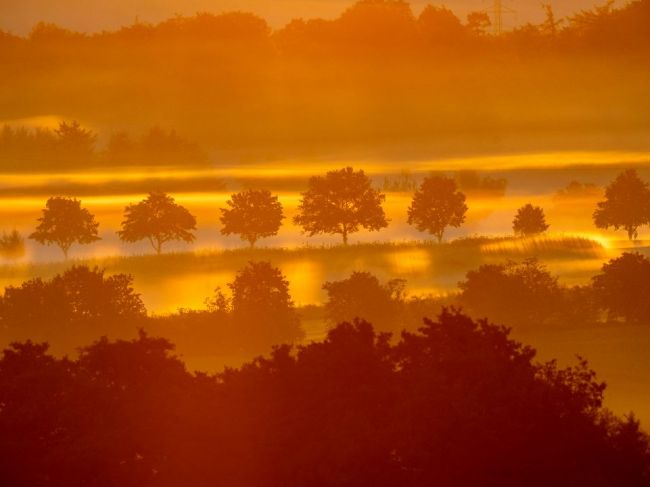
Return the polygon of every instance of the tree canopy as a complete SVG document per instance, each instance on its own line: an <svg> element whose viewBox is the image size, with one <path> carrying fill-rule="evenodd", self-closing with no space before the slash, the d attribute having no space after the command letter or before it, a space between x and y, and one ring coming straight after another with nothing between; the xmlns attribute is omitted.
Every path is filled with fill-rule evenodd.
<svg viewBox="0 0 650 487"><path fill-rule="evenodd" d="M192 231L196 230L196 219L186 208L176 203L172 197L162 192L152 192L141 202L127 206L125 210L125 219L122 223L122 228L118 233L120 239L126 242L134 242L146 239L158 254L161 253L163 244L172 241L178 240L190 243L196 239Z"/></svg>
<svg viewBox="0 0 650 487"><path fill-rule="evenodd" d="M649 472L648 439L633 416L618 418L601 407L605 387L583 359L565 369L552 362L538 362L532 349L512 339L506 329L447 310L434 320L427 319L418 333L406 333L394 341L365 322L345 323L330 330L324 339L294 349L282 345L268 355L213 376L202 373L190 374L167 341L141 333L135 340L101 340L83 348L75 358L55 358L44 344L16 343L5 350L0 361L0 449L3 455L0 483L19 487L40 485L45 478L51 485L94 485L99 481L125 486L211 486L227 479L229 487L267 486L396 485L437 485L448 487L482 485L546 487L552 485L578 485L586 487L646 485Z"/></svg>
<svg viewBox="0 0 650 487"><path fill-rule="evenodd" d="M19 286L8 286L0 298L0 335L5 342L30 338L37 340L59 337L65 341L70 341L77 345L103 334L125 331L130 335L134 332L138 323L146 316L146 310L140 296L133 290L131 276L123 274L107 276L104 271L97 268L92 269L85 266L74 266L62 274L58 274L48 281L38 278L27 281Z"/></svg>
<svg viewBox="0 0 650 487"><path fill-rule="evenodd" d="M342 234L343 243L347 244L349 235L356 232L361 228L371 231L375 231L387 226L388 222L382 206L386 196L378 190L373 188L370 178L361 170L355 172L350 166L338 171L330 171L324 177L318 176L312 177L309 181L309 189L302 194L302 198L298 208L298 213L294 218L294 223L302 226L305 232L312 236L316 234Z"/></svg>
<svg viewBox="0 0 650 487"><path fill-rule="evenodd" d="M607 311L610 319L618 319L622 318L631 323L647 321L650 317L650 260L645 256L635 252L625 252L619 257L611 260L603 265L601 273L593 277L593 287L596 300L599 306Z"/></svg>
<svg viewBox="0 0 650 487"><path fill-rule="evenodd" d="M534 259L529 259L520 263L510 262L503 264L483 264L478 269L467 272L465 280L459 283L460 293L459 302L475 316L482 317L491 317L498 322L510 326L526 326L549 323L558 309L563 294L557 277L549 273L546 267Z"/></svg>
<svg viewBox="0 0 650 487"><path fill-rule="evenodd" d="M536 235L544 232L550 227L546 222L544 211L542 208L529 203L518 209L513 222L513 229L516 235L525 236L523 237Z"/></svg>
<svg viewBox="0 0 650 487"><path fill-rule="evenodd" d="M247 331L251 344L262 344L266 346L274 340L282 342L292 343L301 339L304 333L302 329L299 317L289 291L289 284L282 272L268 262L250 262L247 266L238 272L234 280L228 286L233 294L229 304L235 325Z"/></svg>
<svg viewBox="0 0 650 487"><path fill-rule="evenodd" d="M465 203L466 197L462 192L458 191L456 183L453 179L443 176L431 176L424 179L420 187L415 193L408 209L408 223L415 226L420 231L425 231L437 237L438 243L442 241L444 232L447 227L459 227L465 220L465 215L468 209Z"/></svg>
<svg viewBox="0 0 650 487"><path fill-rule="evenodd" d="M607 229L612 227L616 230L623 228L627 233L629 240L637 240L639 227L650 223L650 189L647 183L640 178L636 170L631 169L623 172L606 188L605 200L597 204L597 208L593 215L594 222L597 228Z"/></svg>
<svg viewBox="0 0 650 487"><path fill-rule="evenodd" d="M252 248L258 239L276 235L280 227L283 217L282 206L277 197L267 190L248 189L239 193L234 193L226 203L228 207L221 209L221 222L223 226L221 233L226 235L235 234L240 235L241 239L249 242Z"/></svg>
<svg viewBox="0 0 650 487"><path fill-rule="evenodd" d="M87 209L81 207L81 203L78 199L63 197L52 197L47 200L45 208L42 212L42 217L38 219L39 223L34 232L28 237L44 245L56 244L62 250L67 260L70 247L75 243L84 244L89 244L99 240L98 233L99 224Z"/></svg>
<svg viewBox="0 0 650 487"><path fill-rule="evenodd" d="M381 283L377 277L367 272L353 272L349 278L337 281L323 283L323 288L327 293L328 298L325 304L325 311L328 321L333 325L346 321L351 322L355 319L362 319L374 324L377 330L384 331L393 331L403 328L403 313L406 281L402 279L392 279L385 283Z"/></svg>

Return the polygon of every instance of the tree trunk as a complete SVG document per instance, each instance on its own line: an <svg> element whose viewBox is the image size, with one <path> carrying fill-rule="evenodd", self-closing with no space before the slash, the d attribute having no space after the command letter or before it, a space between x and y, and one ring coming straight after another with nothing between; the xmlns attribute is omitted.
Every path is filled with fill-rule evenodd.
<svg viewBox="0 0 650 487"><path fill-rule="evenodd" d="M69 250L69 246L61 246L61 248L64 254L64 260L66 261L68 260Z"/></svg>
<svg viewBox="0 0 650 487"><path fill-rule="evenodd" d="M249 240L250 248L253 249L255 247L256 239L252 238L250 239Z"/></svg>
<svg viewBox="0 0 650 487"><path fill-rule="evenodd" d="M636 228L630 227L627 228L628 237L630 241L636 240Z"/></svg>
<svg viewBox="0 0 650 487"><path fill-rule="evenodd" d="M437 242L439 244L443 243L442 242L443 236L443 232L441 232L436 234Z"/></svg>
<svg viewBox="0 0 650 487"><path fill-rule="evenodd" d="M347 230L344 229L342 233L343 241L343 243L346 247L348 244L348 237Z"/></svg>
<svg viewBox="0 0 650 487"><path fill-rule="evenodd" d="M162 244L163 242L158 238L154 239L151 235L148 238L152 247L156 252L157 256L161 254Z"/></svg>

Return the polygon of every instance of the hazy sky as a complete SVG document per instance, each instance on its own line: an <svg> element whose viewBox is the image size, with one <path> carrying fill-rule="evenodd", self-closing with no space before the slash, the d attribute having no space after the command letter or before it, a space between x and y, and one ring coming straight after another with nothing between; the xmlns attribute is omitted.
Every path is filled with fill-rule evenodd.
<svg viewBox="0 0 650 487"><path fill-rule="evenodd" d="M0 0L0 28L16 34L26 34L36 22L42 20L56 23L66 27L84 31L98 31L132 23L137 16L142 21L156 22L177 14L189 15L199 11L217 12L236 10L254 12L267 19L273 27L279 27L292 18L335 17L354 1L348 0ZM542 0L504 0L504 4L516 10L517 15L508 15L504 22L509 25L539 20L542 16L541 7ZM463 18L469 10L490 9L493 0L449 0L442 2L427 0L411 0L411 4L417 14L425 4L446 5ZM544 0L553 5L558 15L562 16L592 6L596 0Z"/></svg>

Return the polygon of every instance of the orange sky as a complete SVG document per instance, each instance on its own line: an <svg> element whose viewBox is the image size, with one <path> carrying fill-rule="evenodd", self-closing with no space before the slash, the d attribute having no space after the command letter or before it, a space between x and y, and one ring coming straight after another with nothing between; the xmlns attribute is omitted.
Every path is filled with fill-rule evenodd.
<svg viewBox="0 0 650 487"><path fill-rule="evenodd" d="M156 22L177 14L191 15L199 11L216 12L238 10L253 12L265 18L274 27L281 26L292 18L335 17L353 2L349 0L55 0L0 0L0 28L16 34L26 34L36 22L43 20L81 31L95 31L132 23L136 16L143 21ZM538 22L542 16L541 3L550 3L558 15L563 16L604 2L589 0L504 0L504 4L518 11L516 15L507 15L503 22L510 26L527 22ZM445 5L464 17L468 11L490 9L493 0L410 0L411 5L417 14L425 4ZM619 5L624 0L616 0Z"/></svg>

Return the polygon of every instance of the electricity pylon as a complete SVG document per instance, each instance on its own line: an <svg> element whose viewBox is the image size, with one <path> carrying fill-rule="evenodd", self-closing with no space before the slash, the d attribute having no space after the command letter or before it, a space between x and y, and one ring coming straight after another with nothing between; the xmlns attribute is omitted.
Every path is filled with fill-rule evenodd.
<svg viewBox="0 0 650 487"><path fill-rule="evenodd" d="M503 5L503 0L494 0L493 11L491 12L493 15L493 27L495 35L500 35L503 31L503 14L515 14L516 16L516 11L509 7Z"/></svg>

